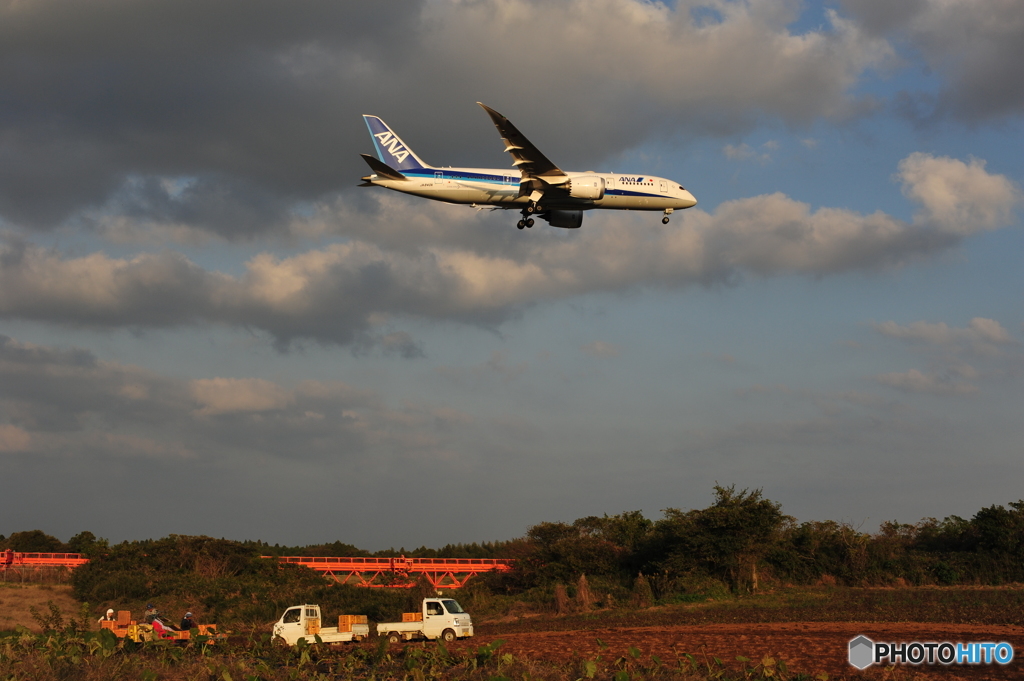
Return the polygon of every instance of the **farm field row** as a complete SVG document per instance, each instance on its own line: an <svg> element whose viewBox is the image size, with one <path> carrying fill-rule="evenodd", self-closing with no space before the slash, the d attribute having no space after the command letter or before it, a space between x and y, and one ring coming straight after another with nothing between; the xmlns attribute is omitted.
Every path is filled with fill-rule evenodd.
<svg viewBox="0 0 1024 681"><path fill-rule="evenodd" d="M860 635L882 642L937 641L1006 641L1024 656L1024 627L1008 625L909 623L774 622L768 623L717 624L638 627L614 627L569 631L538 631L479 637L458 643L459 647L475 647L499 638L505 641L500 650L516 657L555 662L600 659L607 661L629 656L630 647L639 649L642 660L654 656L671 667L688 652L701 660L717 657L734 671L740 671L736 656L744 656L755 662L767 655L785 662L790 672L801 672L813 676L823 671L835 680L856 671L847 662L848 641ZM968 678L980 681L992 681L1024 678L1024 663L1016 659L1007 666L959 666L925 665L914 669L927 674L927 678L946 679Z"/></svg>

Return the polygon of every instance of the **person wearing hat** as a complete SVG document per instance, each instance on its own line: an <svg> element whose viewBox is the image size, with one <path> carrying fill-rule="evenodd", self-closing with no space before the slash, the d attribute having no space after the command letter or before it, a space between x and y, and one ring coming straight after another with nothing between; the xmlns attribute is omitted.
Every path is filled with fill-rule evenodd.
<svg viewBox="0 0 1024 681"><path fill-rule="evenodd" d="M146 610L144 614L144 619L147 624L152 624L154 619L158 616L159 612L152 603L149 603Z"/></svg>
<svg viewBox="0 0 1024 681"><path fill-rule="evenodd" d="M96 622L101 623L104 621L113 621L117 618L115 616L115 612L112 608L108 608L105 615L100 617Z"/></svg>
<svg viewBox="0 0 1024 681"><path fill-rule="evenodd" d="M179 628L183 631L188 631L194 628L197 628L197 626L193 619L193 616L191 612L186 612L184 616L181 621Z"/></svg>

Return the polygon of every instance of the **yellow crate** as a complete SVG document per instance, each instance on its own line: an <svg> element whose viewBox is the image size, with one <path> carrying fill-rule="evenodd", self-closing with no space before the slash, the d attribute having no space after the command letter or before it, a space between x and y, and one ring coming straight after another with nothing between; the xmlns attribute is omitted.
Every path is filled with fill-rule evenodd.
<svg viewBox="0 0 1024 681"><path fill-rule="evenodd" d="M403 613L402 618L403 616L402 622L415 622L422 621L422 613L415 612L413 613Z"/></svg>

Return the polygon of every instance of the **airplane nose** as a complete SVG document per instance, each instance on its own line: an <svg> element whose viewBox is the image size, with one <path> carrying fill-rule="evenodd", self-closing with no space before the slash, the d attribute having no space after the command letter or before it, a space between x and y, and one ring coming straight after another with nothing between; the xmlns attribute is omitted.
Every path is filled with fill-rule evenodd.
<svg viewBox="0 0 1024 681"><path fill-rule="evenodd" d="M683 190L681 200L684 203L683 208L688 208L696 205L697 201L695 197L687 190Z"/></svg>

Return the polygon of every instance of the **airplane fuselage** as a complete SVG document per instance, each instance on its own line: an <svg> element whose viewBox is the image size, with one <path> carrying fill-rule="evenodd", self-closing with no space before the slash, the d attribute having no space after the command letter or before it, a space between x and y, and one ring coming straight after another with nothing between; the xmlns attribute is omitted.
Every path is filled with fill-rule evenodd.
<svg viewBox="0 0 1024 681"><path fill-rule="evenodd" d="M375 185L425 198L456 204L507 207L525 206L530 203L530 196L520 194L521 180L518 173L504 169L468 168L425 168L421 170L403 170L406 180L397 180L371 175L368 181ZM570 181L577 178L588 180L597 179L603 182L603 190L591 191L591 198L564 196L547 196L544 201L544 208L585 210L590 209L647 210L684 209L695 205L696 201L690 192L671 180L665 178L607 173L569 173Z"/></svg>

